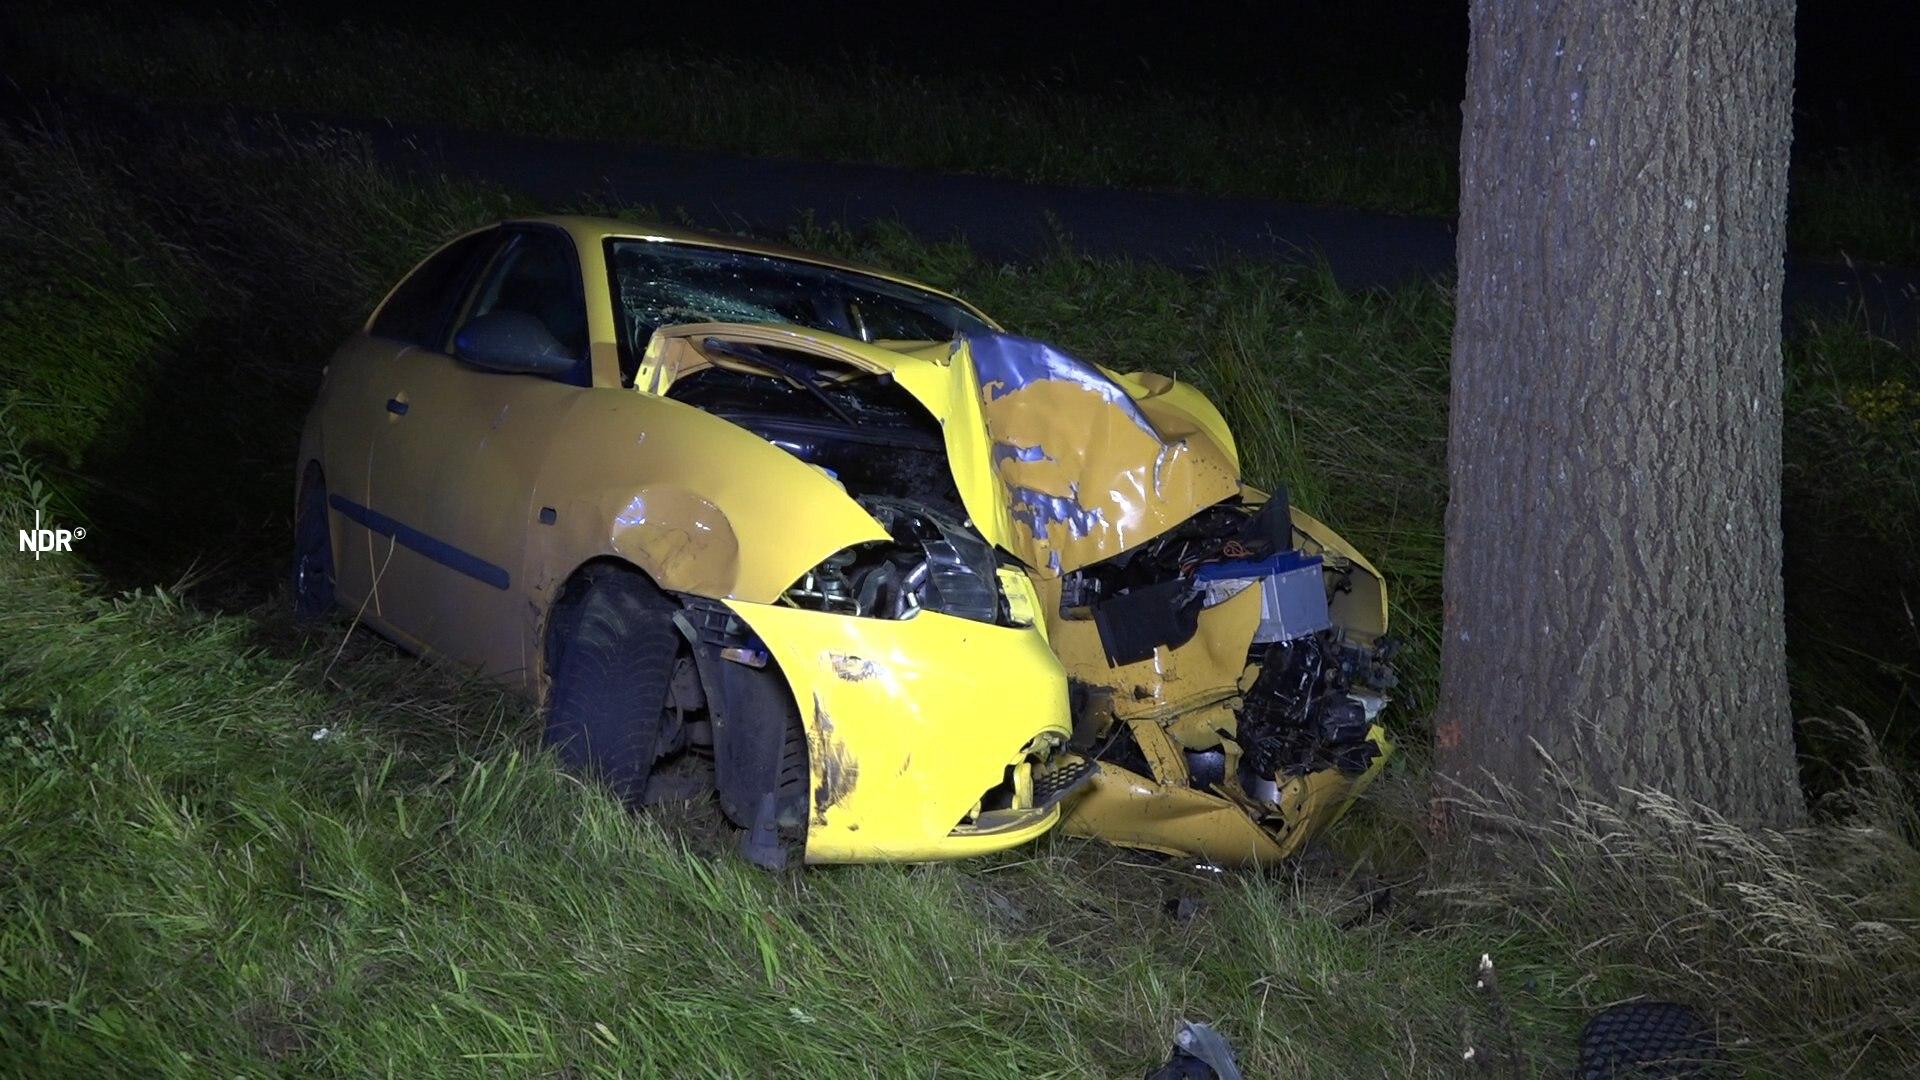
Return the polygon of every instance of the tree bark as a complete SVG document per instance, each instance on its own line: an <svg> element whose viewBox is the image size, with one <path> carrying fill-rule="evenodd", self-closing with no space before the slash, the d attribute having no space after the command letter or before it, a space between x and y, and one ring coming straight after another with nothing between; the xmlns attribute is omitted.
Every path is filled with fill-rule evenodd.
<svg viewBox="0 0 1920 1080"><path fill-rule="evenodd" d="M1608 799L1624 788L1659 789L1743 821L1782 824L1801 819L1785 673L1780 521L1781 309L1793 55L1793 0L1517 3L1474 0L1462 143L1457 319L1453 340L1442 696L1435 741L1440 776L1484 790L1489 775L1543 805L1554 796L1533 743L1576 780Z"/></svg>

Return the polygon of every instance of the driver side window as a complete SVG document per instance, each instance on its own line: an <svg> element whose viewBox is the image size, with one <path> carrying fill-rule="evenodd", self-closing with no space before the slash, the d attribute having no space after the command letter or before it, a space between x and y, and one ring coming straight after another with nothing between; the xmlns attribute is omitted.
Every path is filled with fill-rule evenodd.
<svg viewBox="0 0 1920 1080"><path fill-rule="evenodd" d="M570 239L557 229L536 228L513 230L475 295L465 322L496 311L515 311L538 319L576 364L571 374L557 380L580 386L591 386L586 314L577 256Z"/></svg>
<svg viewBox="0 0 1920 1080"><path fill-rule="evenodd" d="M369 333L403 345L411 345L438 351L443 348L449 335L448 323L458 315L458 307L477 272L484 267L499 236L494 228L467 235L446 245L419 265L402 283L393 289L372 320Z"/></svg>

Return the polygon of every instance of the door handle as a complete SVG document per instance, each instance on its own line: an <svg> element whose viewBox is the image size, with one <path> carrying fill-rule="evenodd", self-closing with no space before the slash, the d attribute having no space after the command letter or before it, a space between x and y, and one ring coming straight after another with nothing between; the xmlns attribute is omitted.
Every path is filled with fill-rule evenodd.
<svg viewBox="0 0 1920 1080"><path fill-rule="evenodd" d="M389 412L397 416L404 416L408 411L410 407L406 401L398 397L388 399L386 407Z"/></svg>

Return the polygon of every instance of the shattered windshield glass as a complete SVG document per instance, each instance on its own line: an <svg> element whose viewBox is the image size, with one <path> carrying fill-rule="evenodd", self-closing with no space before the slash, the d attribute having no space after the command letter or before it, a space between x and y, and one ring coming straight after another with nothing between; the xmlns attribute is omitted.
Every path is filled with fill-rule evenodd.
<svg viewBox="0 0 1920 1080"><path fill-rule="evenodd" d="M991 329L976 315L956 302L933 293L862 274L777 257L661 241L614 239L607 244L624 350L637 357L659 326L713 321L792 324L863 340L945 340L957 334Z"/></svg>

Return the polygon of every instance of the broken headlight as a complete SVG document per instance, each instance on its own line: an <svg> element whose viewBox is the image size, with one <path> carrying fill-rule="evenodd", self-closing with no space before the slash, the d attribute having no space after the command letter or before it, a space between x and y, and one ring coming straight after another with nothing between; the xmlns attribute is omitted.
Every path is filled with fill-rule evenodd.
<svg viewBox="0 0 1920 1080"><path fill-rule="evenodd" d="M857 545L835 553L797 580L782 596L789 604L813 610L884 619L910 619L922 609L987 623L1010 624L1017 609L1031 610L1031 603L1010 603L1003 585L1026 583L1023 575L1002 575L993 548L963 523L915 503L870 496L859 502L891 536L893 541Z"/></svg>

